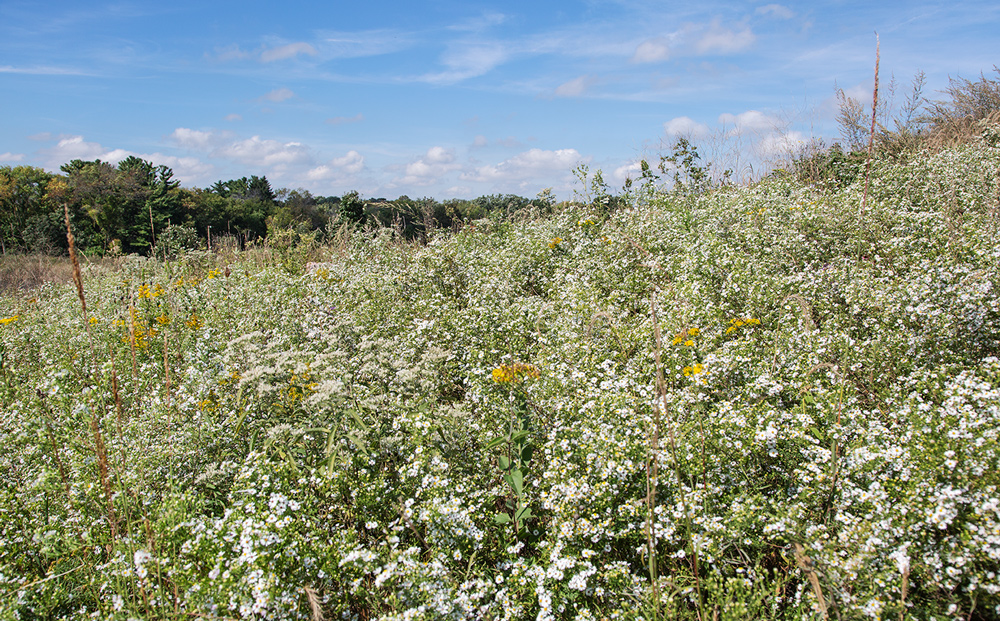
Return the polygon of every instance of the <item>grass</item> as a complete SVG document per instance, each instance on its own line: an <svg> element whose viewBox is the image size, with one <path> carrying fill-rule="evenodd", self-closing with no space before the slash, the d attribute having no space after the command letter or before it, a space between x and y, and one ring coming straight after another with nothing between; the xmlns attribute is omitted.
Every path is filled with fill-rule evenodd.
<svg viewBox="0 0 1000 621"><path fill-rule="evenodd" d="M85 313L68 263L4 257L5 283L35 264L40 276L19 280L0 295L0 466L0 618L317 619L989 619L1000 615L1000 264L999 148L981 140L908 158L873 160L869 178L839 187L804 184L787 175L698 194L657 192L621 209L571 204L546 217L494 221L431 237L426 245L400 243L389 230L342 230L334 247L282 242L242 252L190 253L166 262L131 256L81 266Z"/></svg>

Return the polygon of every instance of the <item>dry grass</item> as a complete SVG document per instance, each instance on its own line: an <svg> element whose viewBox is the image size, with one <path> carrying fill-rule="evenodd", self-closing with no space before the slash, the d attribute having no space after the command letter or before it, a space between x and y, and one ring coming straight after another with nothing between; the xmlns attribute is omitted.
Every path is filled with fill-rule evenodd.
<svg viewBox="0 0 1000 621"><path fill-rule="evenodd" d="M30 291L46 283L67 283L73 281L73 265L68 257L55 257L39 254L20 255L18 254L0 255L0 294L5 294ZM117 269L118 261L108 258L92 258L81 257L84 268L112 271Z"/></svg>

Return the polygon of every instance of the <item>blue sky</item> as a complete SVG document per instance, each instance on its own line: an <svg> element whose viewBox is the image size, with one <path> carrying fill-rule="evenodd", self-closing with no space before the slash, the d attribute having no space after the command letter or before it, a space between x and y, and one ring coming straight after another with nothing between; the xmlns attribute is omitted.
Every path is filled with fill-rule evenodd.
<svg viewBox="0 0 1000 621"><path fill-rule="evenodd" d="M1000 62L1000 5L994 1L822 2L504 1L270 3L253 1L89 2L0 2L0 165L35 165L54 171L73 158L116 161L133 154L171 167L184 185L202 187L233 177L265 174L275 188L305 188L318 195L338 195L357 189L364 197L431 196L439 199L509 192L531 197L550 186L560 199L573 196L573 167L584 162L617 186L634 171L639 157L655 157L681 133L743 178L812 137L837 139L835 87L870 103L877 30L881 44L881 95L892 74L899 81L895 101L901 103L917 70L926 72L928 96L947 86L949 75L976 78Z"/></svg>

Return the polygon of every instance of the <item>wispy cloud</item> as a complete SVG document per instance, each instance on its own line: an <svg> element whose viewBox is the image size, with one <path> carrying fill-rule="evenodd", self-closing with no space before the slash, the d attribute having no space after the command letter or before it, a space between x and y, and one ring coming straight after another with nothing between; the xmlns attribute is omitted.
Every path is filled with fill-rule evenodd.
<svg viewBox="0 0 1000 621"><path fill-rule="evenodd" d="M339 116L326 119L325 123L333 125L339 125L344 124L357 123L363 121L365 118L363 114L360 113L356 115L351 117Z"/></svg>
<svg viewBox="0 0 1000 621"><path fill-rule="evenodd" d="M311 56L316 56L318 52L311 44L303 42L297 42L265 50L260 55L260 60L266 63L293 58L301 54Z"/></svg>
<svg viewBox="0 0 1000 621"><path fill-rule="evenodd" d="M554 91L555 97L578 97L584 95L593 85L597 83L597 77L590 75L584 75L559 85Z"/></svg>
<svg viewBox="0 0 1000 621"><path fill-rule="evenodd" d="M4 152L6 153L0 153L0 162L17 162L22 161L25 157L25 155L20 153Z"/></svg>
<svg viewBox="0 0 1000 621"><path fill-rule="evenodd" d="M639 44L631 60L634 63L647 63L662 62L668 60L671 55L671 50L669 44L668 39L664 37L656 37L658 38L648 39Z"/></svg>
<svg viewBox="0 0 1000 621"><path fill-rule="evenodd" d="M436 84L449 84L484 75L508 59L509 53L502 44L486 42L459 42L450 45L441 58L441 63L448 69L440 72L426 74L420 77L420 81Z"/></svg>
<svg viewBox="0 0 1000 621"><path fill-rule="evenodd" d="M760 15L771 15L780 19L790 19L796 15L792 10L785 6L780 4L769 4L755 8L755 14Z"/></svg>
<svg viewBox="0 0 1000 621"><path fill-rule="evenodd" d="M732 54L743 51L749 47L756 41L756 37L748 26L744 26L740 30L736 30L722 26L719 20L713 20L707 31L700 38L694 47L699 54L717 54L721 55Z"/></svg>
<svg viewBox="0 0 1000 621"><path fill-rule="evenodd" d="M79 76L92 76L96 74L88 72L73 68L45 66L17 67L10 65L0 65L0 73L35 75L56 75Z"/></svg>
<svg viewBox="0 0 1000 621"><path fill-rule="evenodd" d="M294 97L295 93L287 88L284 87L270 91L260 98L261 101L268 101L277 103L285 101Z"/></svg>

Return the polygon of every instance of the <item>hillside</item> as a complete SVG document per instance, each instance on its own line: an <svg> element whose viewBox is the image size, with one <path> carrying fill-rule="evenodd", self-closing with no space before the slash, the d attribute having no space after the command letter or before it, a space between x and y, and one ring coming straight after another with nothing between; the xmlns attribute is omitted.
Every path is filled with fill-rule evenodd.
<svg viewBox="0 0 1000 621"><path fill-rule="evenodd" d="M166 263L132 255L83 273L86 314L71 282L0 297L3 411L0 429L0 618L579 619L995 618L1000 612L1000 155L994 133L966 145L873 163L870 183L808 185L780 173L751 186L638 194L616 208L565 205L550 216L523 210L431 237L427 245L399 241L389 229L346 231L337 243L319 249L280 245L222 254L195 252Z"/></svg>

